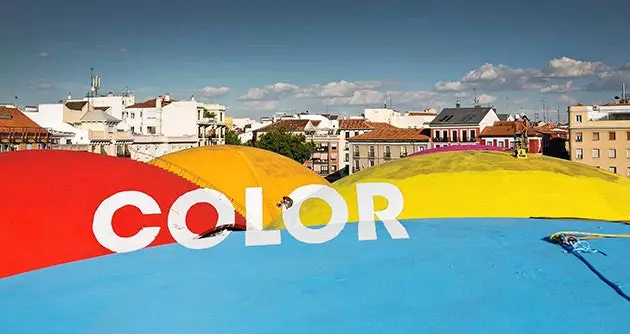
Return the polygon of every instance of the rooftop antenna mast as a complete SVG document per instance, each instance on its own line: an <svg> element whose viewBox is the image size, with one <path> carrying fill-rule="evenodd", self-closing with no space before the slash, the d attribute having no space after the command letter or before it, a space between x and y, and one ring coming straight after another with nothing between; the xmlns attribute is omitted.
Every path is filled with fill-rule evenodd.
<svg viewBox="0 0 630 334"><path fill-rule="evenodd" d="M542 105L543 121L546 122L548 121L546 107L545 102L546 104L546 99L544 98L541 99Z"/></svg>
<svg viewBox="0 0 630 334"><path fill-rule="evenodd" d="M91 83L90 94L92 97L97 96L98 92L98 91L101 87L101 83L100 76L96 75L94 75L94 68L91 68Z"/></svg>
<svg viewBox="0 0 630 334"><path fill-rule="evenodd" d="M479 100L477 99L476 92L476 88L473 88L473 99L474 107L477 107L478 103Z"/></svg>

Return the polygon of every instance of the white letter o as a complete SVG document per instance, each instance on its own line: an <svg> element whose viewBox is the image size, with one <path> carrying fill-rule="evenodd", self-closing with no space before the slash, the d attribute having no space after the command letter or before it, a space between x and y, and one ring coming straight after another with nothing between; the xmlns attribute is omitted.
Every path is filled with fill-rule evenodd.
<svg viewBox="0 0 630 334"><path fill-rule="evenodd" d="M185 247L192 249L203 249L210 248L219 244L230 234L230 231L224 231L217 236L199 239L197 234L189 230L186 223L186 216L191 207L199 203L207 203L213 206L217 210L218 216L216 227L234 224L235 211L233 206L229 199L220 192L212 189L203 188L190 191L179 197L172 205L168 217L168 227L173 238L180 244Z"/></svg>
<svg viewBox="0 0 630 334"><path fill-rule="evenodd" d="M307 185L299 188L292 192L289 196L294 201L294 205L283 212L283 218L285 226L289 233L296 239L302 242L312 244L319 244L324 243L333 239L339 235L345 226L348 219L348 209L344 199L338 192L329 186L321 185ZM312 229L303 225L300 218L300 208L304 201L310 198L318 198L327 202L330 206L332 210L332 215L330 220L327 225L317 229Z"/></svg>

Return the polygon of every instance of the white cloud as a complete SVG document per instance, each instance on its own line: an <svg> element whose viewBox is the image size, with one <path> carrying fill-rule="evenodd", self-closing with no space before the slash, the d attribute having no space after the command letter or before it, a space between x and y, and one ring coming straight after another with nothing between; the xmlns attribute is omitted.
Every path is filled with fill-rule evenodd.
<svg viewBox="0 0 630 334"><path fill-rule="evenodd" d="M364 81L350 82L342 80L337 82L330 82L324 85L316 84L310 86L303 89L298 93L297 97L324 98L334 98L353 97L356 91L369 90L381 87L383 83L379 81Z"/></svg>
<svg viewBox="0 0 630 334"><path fill-rule="evenodd" d="M34 86L36 89L43 90L47 90L54 89L55 87L53 84L45 80L41 80Z"/></svg>
<svg viewBox="0 0 630 334"><path fill-rule="evenodd" d="M596 75L610 69L608 66L601 62L592 62L576 60L568 57L554 58L548 62L547 66L543 71L547 76L557 78L578 78L592 76Z"/></svg>
<svg viewBox="0 0 630 334"><path fill-rule="evenodd" d="M511 68L503 63L498 65L487 63L469 72L456 81L439 81L434 86L434 90L442 92L457 92L468 91L474 88L490 91L498 91L509 90L513 91L526 90L535 90L547 92L562 92L562 87L568 88L565 81L564 86L550 82L551 80L584 78L602 75L612 68L601 62L592 62L576 60L568 57L550 59L543 68Z"/></svg>
<svg viewBox="0 0 630 334"><path fill-rule="evenodd" d="M582 90L591 91L616 91L620 92L623 81L628 85L630 82L630 68L627 63L626 65L619 68L606 71L597 75L597 80L590 83L582 87Z"/></svg>
<svg viewBox="0 0 630 334"><path fill-rule="evenodd" d="M278 100L298 91L299 87L293 84L279 82L274 84L265 86L261 88L252 88L248 90L245 94L240 96L239 99L245 101Z"/></svg>
<svg viewBox="0 0 630 334"><path fill-rule="evenodd" d="M487 104L491 104L497 100L497 97L490 95L485 94L481 94L481 95L477 97L479 103L483 105Z"/></svg>
<svg viewBox="0 0 630 334"><path fill-rule="evenodd" d="M223 96L229 93L230 89L227 87L217 87L207 86L203 88L202 88L201 92L204 97L216 97Z"/></svg>
<svg viewBox="0 0 630 334"><path fill-rule="evenodd" d="M569 92L573 90L572 86L573 82L572 81L568 81L563 84L554 84L541 88L540 91L542 93L564 93Z"/></svg>
<svg viewBox="0 0 630 334"><path fill-rule="evenodd" d="M45 52L41 52L37 55L42 58L47 58L50 54L51 53Z"/></svg>
<svg viewBox="0 0 630 334"><path fill-rule="evenodd" d="M119 51L123 53L126 53L127 51L127 49L125 48L120 48Z"/></svg>
<svg viewBox="0 0 630 334"><path fill-rule="evenodd" d="M251 110L264 111L269 111L278 109L279 101L247 101L243 103L247 108Z"/></svg>

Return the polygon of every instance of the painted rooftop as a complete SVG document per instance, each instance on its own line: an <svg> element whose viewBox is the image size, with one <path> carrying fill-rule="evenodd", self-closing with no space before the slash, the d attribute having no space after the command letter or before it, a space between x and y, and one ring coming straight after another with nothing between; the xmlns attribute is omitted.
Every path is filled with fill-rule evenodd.
<svg viewBox="0 0 630 334"><path fill-rule="evenodd" d="M210 248L192 250L174 242L167 216L185 216L188 229L200 233L217 222L217 211L203 205L186 214L172 209L183 193L207 186L199 178L220 187L234 203L245 185L268 186L313 183L307 171L296 169L272 153L225 148L219 153L196 149L163 159L179 167L150 164L80 152L40 151L0 153L0 172L13 177L0 179L0 189L10 189L0 212L0 323L5 333L423 333L552 333L568 330L583 333L627 333L627 325L623 320L629 306L630 268L624 263L630 254L627 224L630 209L623 205L630 199L630 181L602 170L548 157L512 158L509 153L485 151L442 152L411 157L361 171L330 185L348 204L348 221L330 241L317 244L300 242L283 225L282 212L268 211L272 220L264 227L280 230L281 244L266 246L246 246L246 232L234 231ZM97 242L93 229L94 212L104 198L121 191L141 191L154 198L162 213L142 215L138 210L127 206L112 216L114 233L128 238L148 227L162 228L149 247L123 253L114 253ZM365 223L357 224L357 184L376 182L393 183L403 195L403 210L397 217L409 238L391 238L392 231L381 222L376 222L376 240L360 241L358 236ZM582 240L579 247L602 252L568 252L547 238L562 230L615 235L619 237ZM314 198L301 203L299 215L305 226L322 229L331 216L331 208ZM283 181L255 164L262 155L288 170ZM209 173L214 164L229 166L219 178ZM386 209L388 202L377 197L374 202L375 211ZM230 188L220 183L231 177L241 183ZM184 177L173 171L195 169ZM46 173L41 173L41 161L47 161Z"/></svg>

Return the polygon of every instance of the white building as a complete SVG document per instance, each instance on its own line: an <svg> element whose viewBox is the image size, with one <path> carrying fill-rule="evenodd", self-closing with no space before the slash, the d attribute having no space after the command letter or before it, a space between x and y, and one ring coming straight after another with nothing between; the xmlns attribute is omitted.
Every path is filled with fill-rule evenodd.
<svg viewBox="0 0 630 334"><path fill-rule="evenodd" d="M402 113L393 109L387 108L371 108L363 110L365 119L371 122L386 123L399 128L409 128L416 129L427 128L429 123L438 115L435 109L427 109L423 111L411 111Z"/></svg>
<svg viewBox="0 0 630 334"><path fill-rule="evenodd" d="M57 104L41 104L36 108L29 108L24 111L24 114L41 126L48 129L52 132L55 143L53 144L68 145L86 145L90 143L90 140L88 136L88 130L74 127L69 124L64 122L64 104L59 103Z"/></svg>

